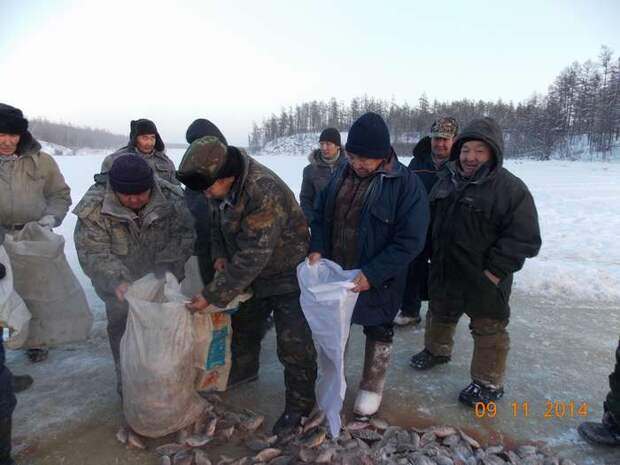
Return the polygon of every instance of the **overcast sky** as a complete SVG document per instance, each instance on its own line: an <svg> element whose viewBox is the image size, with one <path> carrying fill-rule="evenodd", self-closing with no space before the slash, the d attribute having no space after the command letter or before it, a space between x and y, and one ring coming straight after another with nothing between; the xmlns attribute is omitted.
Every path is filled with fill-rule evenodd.
<svg viewBox="0 0 620 465"><path fill-rule="evenodd" d="M165 141L183 142L186 127L194 118L205 117L215 122L233 144L245 145L252 122L304 100L336 98L348 102L353 97L366 95L415 104L424 91L430 99L524 100L535 92L545 92L557 74L571 62L597 58L602 43L620 54L620 1L554 1L532 0L506 1L362 1L264 1L52 0L0 0L0 101L22 108L28 116L43 116L53 120L104 128L126 135L130 119L145 117L155 120Z"/></svg>

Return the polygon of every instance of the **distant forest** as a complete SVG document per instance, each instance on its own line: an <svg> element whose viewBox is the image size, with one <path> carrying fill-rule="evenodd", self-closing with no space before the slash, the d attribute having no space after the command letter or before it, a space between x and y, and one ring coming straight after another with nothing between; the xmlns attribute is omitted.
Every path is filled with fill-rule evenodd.
<svg viewBox="0 0 620 465"><path fill-rule="evenodd" d="M128 136L114 134L106 130L86 127L79 127L69 124L51 122L45 119L35 118L29 120L29 129L35 138L63 146L73 149L86 148L104 149L117 147L121 147L127 143Z"/></svg>
<svg viewBox="0 0 620 465"><path fill-rule="evenodd" d="M597 61L575 62L563 70L552 83L546 95L534 95L525 101L517 103L498 101L494 102L476 101L465 99L449 102L430 101L424 93L414 106L368 97L354 98L348 105L334 98L327 102L319 101L306 102L287 109L283 108L279 115L273 114L259 125L254 123L248 142L250 151L258 151L267 143L280 138L308 132L318 132L327 127L335 127L345 132L356 118L368 111L375 111L384 117L390 129L396 150L402 154L409 153L418 136L425 135L436 116L454 116L462 127L474 118L488 116L495 118L505 131L506 155L510 157L534 157L548 160L553 153L563 158L581 158L574 148L597 154L603 159L608 159L620 135L620 58L615 58L609 47L603 46Z"/></svg>

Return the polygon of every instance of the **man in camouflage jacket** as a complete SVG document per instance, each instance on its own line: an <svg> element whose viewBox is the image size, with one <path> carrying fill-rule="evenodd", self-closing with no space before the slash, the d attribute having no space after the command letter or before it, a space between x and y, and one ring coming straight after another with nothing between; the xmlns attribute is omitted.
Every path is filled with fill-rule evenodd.
<svg viewBox="0 0 620 465"><path fill-rule="evenodd" d="M95 176L97 183L90 188L73 211L78 217L74 237L80 263L85 273L91 280L98 295L105 303L108 322L107 329L116 370L119 393L121 385L119 364L120 356L120 341L125 330L128 308L124 296L130 284L150 272L155 272L158 276L170 270L180 281L184 276L184 264L192 254L194 238L193 222L185 204L182 189L153 175L153 171L142 158L134 155L123 155L114 161L108 174Z"/></svg>
<svg viewBox="0 0 620 465"><path fill-rule="evenodd" d="M101 172L105 173L109 171L115 159L124 154L131 154L138 155L144 158L157 176L173 184L178 184L175 174L175 167L173 162L167 155L165 151L165 145L160 135L154 122L147 119L137 119L130 122L130 139L128 144L115 152L107 156L102 163Z"/></svg>
<svg viewBox="0 0 620 465"><path fill-rule="evenodd" d="M189 188L202 191L215 202L215 222L212 227L214 266L217 274L200 295L194 297L188 307L192 311L201 311L211 304L222 307L250 287L254 297L243 304L232 317L232 364L229 386L256 379L258 373L260 346L265 333L265 323L272 310L274 315L279 358L284 367L286 394L285 410L274 427L275 435L298 425L302 417L310 412L315 402L316 356L310 330L300 307L296 267L307 255L309 235L306 220L291 190L277 175L235 147L225 145L215 137L207 136L194 141L185 153L177 174L179 180Z"/></svg>

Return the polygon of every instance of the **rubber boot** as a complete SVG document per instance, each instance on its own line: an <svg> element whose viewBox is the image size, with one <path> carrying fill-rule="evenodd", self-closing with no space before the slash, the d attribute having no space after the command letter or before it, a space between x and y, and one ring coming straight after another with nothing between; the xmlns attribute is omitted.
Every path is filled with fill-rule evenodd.
<svg viewBox="0 0 620 465"><path fill-rule="evenodd" d="M364 367L363 374L354 406L354 413L359 416L370 416L376 413L381 403L387 370L392 350L392 344L373 340L366 337Z"/></svg>
<svg viewBox="0 0 620 465"><path fill-rule="evenodd" d="M293 411L286 408L285 410L275 423L271 432L275 435L281 436L290 432L301 424L302 417L304 416L302 413Z"/></svg>
<svg viewBox="0 0 620 465"><path fill-rule="evenodd" d="M14 465L14 462L11 457L11 417L4 417L0 419L0 465Z"/></svg>
<svg viewBox="0 0 620 465"><path fill-rule="evenodd" d="M603 416L602 422L585 422L580 424L577 429L579 433L584 439L593 444L600 445L613 446L617 447L620 446L620 426L609 411L606 411Z"/></svg>

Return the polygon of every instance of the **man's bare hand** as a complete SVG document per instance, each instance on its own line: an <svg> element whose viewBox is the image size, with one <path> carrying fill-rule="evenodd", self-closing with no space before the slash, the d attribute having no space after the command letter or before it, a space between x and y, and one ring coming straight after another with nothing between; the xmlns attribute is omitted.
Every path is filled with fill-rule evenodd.
<svg viewBox="0 0 620 465"><path fill-rule="evenodd" d="M228 262L226 258L217 258L214 262L213 266L215 270L215 271L222 272L224 271L226 267Z"/></svg>
<svg viewBox="0 0 620 465"><path fill-rule="evenodd" d="M202 294L197 294L192 298L190 302L186 303L186 307L192 314L198 312L204 311L209 305L208 301L204 297Z"/></svg>
<svg viewBox="0 0 620 465"><path fill-rule="evenodd" d="M313 265L319 262L322 257L320 253L316 252L315 252L308 254L308 258L310 265Z"/></svg>
<svg viewBox="0 0 620 465"><path fill-rule="evenodd" d="M115 292L116 297L119 302L124 302L125 300L125 295L127 292L129 287L129 283L125 282L121 282L116 288L114 292Z"/></svg>
<svg viewBox="0 0 620 465"><path fill-rule="evenodd" d="M370 289L370 283L362 272L360 272L352 281L355 285L355 287L351 289L354 292L364 292Z"/></svg>

